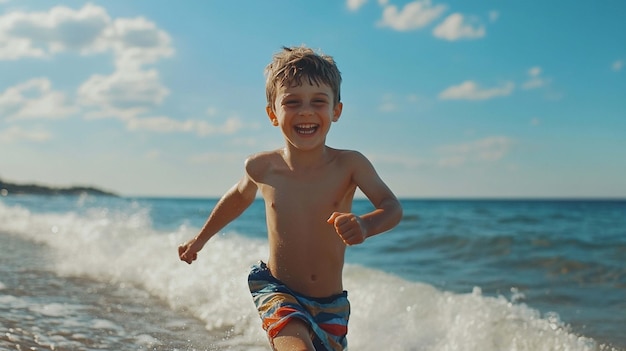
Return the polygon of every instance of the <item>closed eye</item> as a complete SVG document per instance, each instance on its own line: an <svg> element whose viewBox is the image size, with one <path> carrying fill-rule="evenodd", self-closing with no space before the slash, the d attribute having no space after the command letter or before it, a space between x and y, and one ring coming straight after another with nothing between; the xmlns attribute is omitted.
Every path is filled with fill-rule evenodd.
<svg viewBox="0 0 626 351"><path fill-rule="evenodd" d="M312 104L316 106L321 106L319 107L326 106L328 103L328 101L324 99L316 99L312 101Z"/></svg>

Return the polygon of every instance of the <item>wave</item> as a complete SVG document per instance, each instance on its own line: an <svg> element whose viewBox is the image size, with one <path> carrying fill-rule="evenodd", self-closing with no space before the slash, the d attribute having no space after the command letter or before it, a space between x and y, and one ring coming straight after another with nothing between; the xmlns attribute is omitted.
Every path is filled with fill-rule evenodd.
<svg viewBox="0 0 626 351"><path fill-rule="evenodd" d="M265 240L256 240L232 233L218 235L209 242L194 264L188 265L178 261L176 246L195 234L198 228L182 225L172 230L156 230L148 211L140 206L122 209L112 207L92 208L86 211L51 212L35 213L22 206L8 206L0 202L0 235L11 235L44 245L52 253L54 274L70 277L80 277L111 284L132 286L143 290L165 302L173 310L184 311L203 321L207 330L224 335L218 343L234 349L263 348L267 343L247 288L246 278L250 264L267 257L268 248ZM572 333L556 314L545 314L505 297L483 296L479 287L466 294L441 291L428 284L408 281L382 271L355 265L345 265L345 287L349 291L352 308L349 337L350 348L357 350L597 350L605 349L592 339Z"/></svg>

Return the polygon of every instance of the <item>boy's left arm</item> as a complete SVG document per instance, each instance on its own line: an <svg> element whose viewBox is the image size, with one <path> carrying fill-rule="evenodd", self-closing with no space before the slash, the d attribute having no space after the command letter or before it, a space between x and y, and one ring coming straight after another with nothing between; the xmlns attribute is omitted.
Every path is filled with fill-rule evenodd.
<svg viewBox="0 0 626 351"><path fill-rule="evenodd" d="M353 245L362 243L367 238L382 233L391 229L399 223L402 217L402 208L397 198L379 176L370 161L361 154L355 152L352 156L351 161L354 167L353 180L359 188L368 198L375 207L375 211L359 216L352 213L344 213L334 212L327 221L334 226L337 233L347 245Z"/></svg>

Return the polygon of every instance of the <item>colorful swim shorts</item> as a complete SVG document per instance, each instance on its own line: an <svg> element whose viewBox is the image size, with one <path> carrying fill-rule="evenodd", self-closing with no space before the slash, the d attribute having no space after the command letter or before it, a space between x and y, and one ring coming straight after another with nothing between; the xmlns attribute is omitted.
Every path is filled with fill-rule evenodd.
<svg viewBox="0 0 626 351"><path fill-rule="evenodd" d="M345 350L347 346L347 327L350 311L350 306L346 292L325 298L316 298L304 296L293 291L273 276L265 263L261 262L253 266L248 279L250 291L262 321L263 326L271 340L294 318L298 318L308 324L314 334L313 342L317 350Z"/></svg>

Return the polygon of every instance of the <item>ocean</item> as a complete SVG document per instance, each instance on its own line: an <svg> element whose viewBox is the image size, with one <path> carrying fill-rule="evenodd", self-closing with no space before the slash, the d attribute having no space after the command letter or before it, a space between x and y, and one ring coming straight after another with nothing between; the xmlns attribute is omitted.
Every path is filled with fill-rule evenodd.
<svg viewBox="0 0 626 351"><path fill-rule="evenodd" d="M348 338L350 350L517 350L626 350L626 200L402 200L405 215L399 227L348 249L343 279L352 307ZM0 350L270 350L247 288L248 267L268 255L263 202L257 200L245 213L209 242L192 266L178 260L176 246L197 233L217 199L131 198L84 196L0 196ZM353 208L357 214L372 209L367 201L357 200Z"/></svg>

